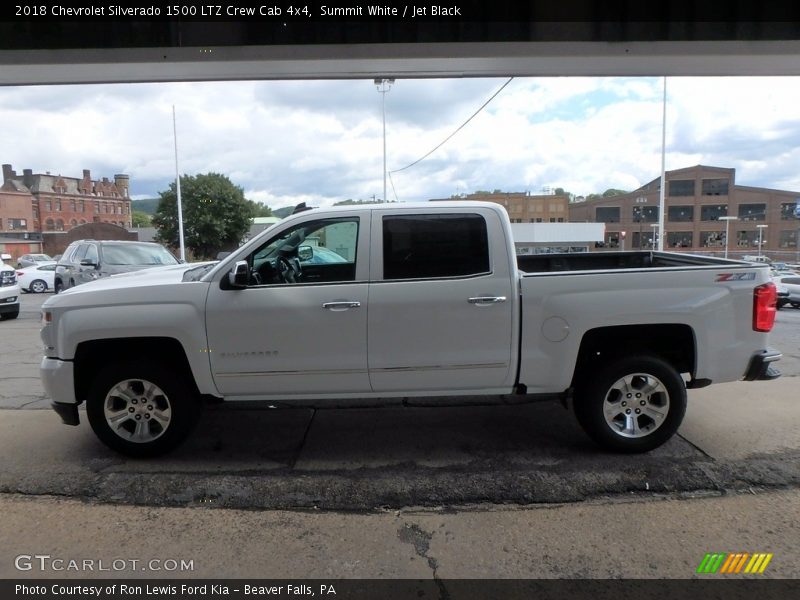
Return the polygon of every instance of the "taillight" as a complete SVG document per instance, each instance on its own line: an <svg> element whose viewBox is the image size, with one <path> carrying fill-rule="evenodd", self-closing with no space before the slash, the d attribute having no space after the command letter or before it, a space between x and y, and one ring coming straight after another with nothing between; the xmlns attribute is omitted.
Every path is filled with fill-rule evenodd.
<svg viewBox="0 0 800 600"><path fill-rule="evenodd" d="M754 291L753 316L753 330L760 332L769 332L773 327L776 314L777 290L775 284L770 282L756 287Z"/></svg>

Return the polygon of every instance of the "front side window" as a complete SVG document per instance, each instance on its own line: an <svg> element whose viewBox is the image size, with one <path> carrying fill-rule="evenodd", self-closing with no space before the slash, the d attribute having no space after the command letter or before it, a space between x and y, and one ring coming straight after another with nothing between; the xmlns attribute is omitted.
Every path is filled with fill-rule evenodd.
<svg viewBox="0 0 800 600"><path fill-rule="evenodd" d="M253 252L246 259L250 267L250 285L274 285L328 283L342 283L355 281L359 224L358 217L345 217L307 221L289 228L268 241Z"/></svg>
<svg viewBox="0 0 800 600"><path fill-rule="evenodd" d="M385 280L462 277L490 273L490 265L486 222L482 216L470 214L449 215L400 215L383 217L383 276Z"/></svg>

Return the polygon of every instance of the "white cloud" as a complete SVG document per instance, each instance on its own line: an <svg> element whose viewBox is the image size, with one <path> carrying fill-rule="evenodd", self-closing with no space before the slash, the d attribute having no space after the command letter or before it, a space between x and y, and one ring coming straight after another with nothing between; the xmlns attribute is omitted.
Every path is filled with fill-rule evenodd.
<svg viewBox="0 0 800 600"><path fill-rule="evenodd" d="M323 205L347 198L364 199L383 195L381 98L371 81L236 82L25 87L0 89L0 113L7 142L4 160L21 169L77 175L86 167L97 177L130 173L133 196L153 196L174 179L172 105L176 105L181 173L219 172L227 175L253 199L275 206L300 202ZM631 189L658 176L661 162L661 78L554 78L514 79L501 94L439 150L417 166L392 175L400 200L424 199L483 189L537 192L544 186L561 187L582 195L612 187ZM738 183L800 191L800 117L794 107L800 94L800 79L789 77L751 78L670 78L668 80L667 169L702 164L736 168ZM386 97L388 166L395 170L412 163L445 139L503 84L505 79L455 79L451 80L398 80Z"/></svg>

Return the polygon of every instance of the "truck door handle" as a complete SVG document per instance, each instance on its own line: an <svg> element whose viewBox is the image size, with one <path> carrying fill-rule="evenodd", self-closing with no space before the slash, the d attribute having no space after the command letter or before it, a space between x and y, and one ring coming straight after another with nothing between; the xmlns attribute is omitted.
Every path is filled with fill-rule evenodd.
<svg viewBox="0 0 800 600"><path fill-rule="evenodd" d="M361 306L361 303L358 301L336 301L334 302L327 302L322 304L322 308L330 310L346 310L352 308L357 308Z"/></svg>
<svg viewBox="0 0 800 600"><path fill-rule="evenodd" d="M482 296L478 297L471 297L467 299L470 304L481 305L485 305L505 302L507 298L504 296Z"/></svg>

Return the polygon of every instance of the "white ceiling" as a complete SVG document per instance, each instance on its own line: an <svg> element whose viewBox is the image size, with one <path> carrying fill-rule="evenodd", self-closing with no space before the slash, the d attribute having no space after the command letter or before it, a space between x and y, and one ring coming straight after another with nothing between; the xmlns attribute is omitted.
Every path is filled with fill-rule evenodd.
<svg viewBox="0 0 800 600"><path fill-rule="evenodd" d="M693 41L671 42L551 42L374 44L290 46L232 46L201 48L174 48L0 51L0 85L263 79L357 79L380 77L409 78L523 76L748 75L800 75L800 41Z"/></svg>

